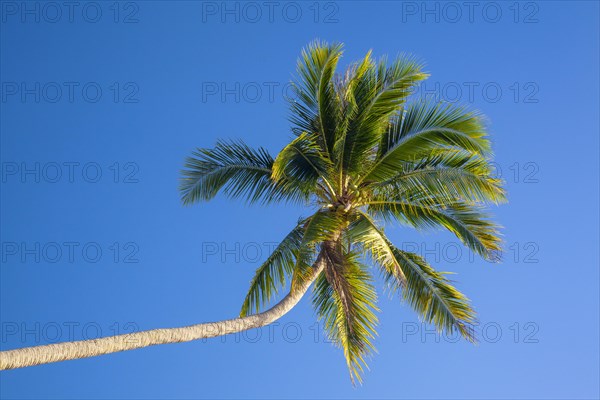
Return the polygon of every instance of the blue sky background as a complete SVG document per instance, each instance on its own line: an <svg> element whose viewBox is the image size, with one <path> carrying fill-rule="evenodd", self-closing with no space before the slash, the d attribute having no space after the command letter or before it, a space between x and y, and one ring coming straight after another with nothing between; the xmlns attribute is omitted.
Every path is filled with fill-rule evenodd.
<svg viewBox="0 0 600 400"><path fill-rule="evenodd" d="M506 250L501 264L490 264L457 250L456 239L440 232L421 233L390 225L388 234L399 245L422 252L437 269L457 272L457 286L470 297L480 317L478 347L434 334L399 300L382 294L378 347L362 387L351 387L342 353L324 340L307 298L273 327L215 340L166 346L0 373L1 398L599 398L599 260L598 255L599 11L598 2L479 2L471 12L465 2L278 2L271 16L265 3L147 1L81 3L71 11L41 2L1 2L1 220L2 262L0 270L1 349L146 329L178 326L233 317L239 310L253 272L271 249L309 209L281 205L267 208L218 198L207 204L183 208L178 200L178 176L184 159L196 147L211 147L218 138L238 138L276 153L290 138L284 91L302 47L315 38L346 43L342 67L373 49L376 56L409 52L426 61L431 77L420 92L479 109L488 116L499 174L506 179L510 203L493 210L504 229Z"/></svg>

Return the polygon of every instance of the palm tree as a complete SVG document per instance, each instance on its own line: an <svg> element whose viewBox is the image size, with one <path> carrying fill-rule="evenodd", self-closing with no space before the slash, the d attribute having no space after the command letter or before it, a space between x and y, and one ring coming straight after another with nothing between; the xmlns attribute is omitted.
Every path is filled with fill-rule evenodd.
<svg viewBox="0 0 600 400"><path fill-rule="evenodd" d="M466 297L454 288L443 272L436 271L419 255L400 250L386 236L381 222L398 223L418 228L445 228L457 236L465 245L486 259L492 259L501 248L497 228L484 211L488 203L498 204L506 199L501 182L492 175L490 144L481 115L457 106L423 100L407 101L416 85L428 76L414 58L402 55L389 64L385 58L374 61L370 52L360 61L350 66L343 75L336 75L336 68L342 54L342 45L314 42L303 51L298 63L297 79L293 84L296 96L290 105L293 139L274 159L265 148L254 149L239 141L219 141L214 148L198 149L185 163L180 189L184 205L209 200L221 192L232 198L244 198L253 203L293 202L312 206L313 214L301 219L256 272L238 318L180 328L160 329L92 340L48 345L0 352L0 368L6 369L92 356L158 344L180 342L232 333L269 324L290 310L314 282L313 305L330 338L343 349L352 381L360 381L366 358L372 350L377 322L377 296L369 266L373 264L388 285L413 307L424 321L450 333L457 331L468 340L475 341L471 326L475 320L475 314ZM290 284L290 293L273 307L264 311L280 290Z"/></svg>

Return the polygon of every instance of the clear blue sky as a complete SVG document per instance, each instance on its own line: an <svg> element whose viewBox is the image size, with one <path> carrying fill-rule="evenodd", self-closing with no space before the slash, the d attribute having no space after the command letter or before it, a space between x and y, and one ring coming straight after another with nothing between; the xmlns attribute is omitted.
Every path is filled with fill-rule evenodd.
<svg viewBox="0 0 600 400"><path fill-rule="evenodd" d="M2 263L0 270L1 349L143 329L180 326L236 316L254 270L270 249L309 209L281 206L264 208L218 198L210 203L186 208L180 205L177 188L182 161L195 147L212 146L218 138L240 138L275 153L291 138L283 96L301 48L315 38L346 43L343 67L372 49L375 55L411 53L426 61L431 76L422 91L478 109L488 115L498 170L507 181L510 203L492 210L504 228L506 247L503 263L492 265L457 250L456 239L446 234L389 227L390 236L398 245L421 252L438 269L457 272L457 286L470 297L480 317L478 346L435 335L399 300L382 294L378 349L362 387L352 389L341 352L323 339L307 298L272 328L210 341L165 346L0 373L1 398L599 398L599 191L599 11L598 2L480 2L470 8L467 2L328 2L231 3L211 2L81 2L72 7L57 3L1 1L1 220Z"/></svg>

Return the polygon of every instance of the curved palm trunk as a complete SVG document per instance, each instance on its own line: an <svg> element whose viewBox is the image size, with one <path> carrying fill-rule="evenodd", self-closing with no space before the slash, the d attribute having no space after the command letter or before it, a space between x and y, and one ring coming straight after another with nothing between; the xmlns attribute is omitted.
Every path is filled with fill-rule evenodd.
<svg viewBox="0 0 600 400"><path fill-rule="evenodd" d="M198 324L185 327L175 328L157 329L96 339L37 346L5 351L0 351L0 370L6 370L75 359L91 357L156 345L183 342L225 335L268 325L283 316L295 306L303 296L319 273L323 270L323 263L317 261L309 278L295 290L291 292L272 308L261 313L245 317L215 322Z"/></svg>

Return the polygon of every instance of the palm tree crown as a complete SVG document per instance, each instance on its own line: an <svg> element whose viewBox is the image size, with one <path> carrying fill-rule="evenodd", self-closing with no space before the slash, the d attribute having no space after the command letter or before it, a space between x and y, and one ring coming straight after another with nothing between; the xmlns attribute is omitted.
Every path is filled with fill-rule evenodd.
<svg viewBox="0 0 600 400"><path fill-rule="evenodd" d="M492 176L490 144L481 115L458 106L421 100L406 102L415 86L428 76L414 58L401 56L392 62L373 60L370 52L360 61L350 66L344 74L335 74L342 52L342 45L314 42L303 51L298 62L294 99L290 104L293 139L274 159L264 148L253 149L240 141L219 141L214 148L197 149L186 161L180 188L184 204L212 199L220 190L232 198L244 197L252 202L288 201L318 205L311 217L301 219L256 272L242 307L241 316L259 312L287 282L293 291L318 264L324 268L314 281L313 304L330 338L343 349L352 379L360 381L366 356L372 351L376 325L377 297L370 271L366 264L370 259L388 284L410 304L423 320L451 333L456 329L468 340L475 340L469 327L475 320L475 315L466 297L454 288L444 274L435 270L419 255L400 250L386 237L380 222L397 222L418 228L443 227L455 234L465 245L486 259L492 259L500 244L497 227L484 212L485 204L505 201L502 182Z"/></svg>

